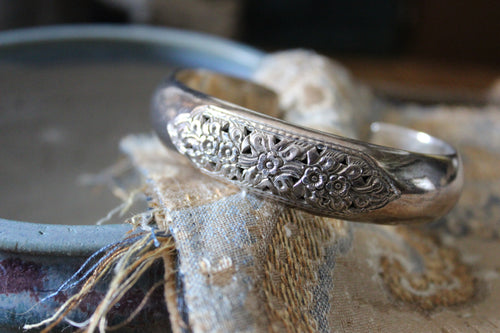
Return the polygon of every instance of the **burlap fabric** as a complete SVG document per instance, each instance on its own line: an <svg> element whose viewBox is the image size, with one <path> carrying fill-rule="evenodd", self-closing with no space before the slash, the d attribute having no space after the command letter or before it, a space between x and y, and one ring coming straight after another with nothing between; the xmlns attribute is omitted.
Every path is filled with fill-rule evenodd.
<svg viewBox="0 0 500 333"><path fill-rule="evenodd" d="M319 119L322 128L357 135L367 119L376 117L426 131L456 144L463 153L466 171L466 183L463 196L458 205L448 216L432 224L420 227L384 226L349 222L315 216L273 203L201 174L184 157L167 149L153 136L132 136L123 140L122 147L147 180L150 206L156 210L156 219L160 228L170 230L178 252L168 265L176 270L175 280L167 284L165 292L174 332L280 331L301 332L315 331L330 332L492 332L500 330L500 241L500 112L499 108L422 107L416 106L382 107L375 113L374 104L381 106L369 93L355 85L344 71L320 57L303 51L269 56L255 78L281 91L281 104L289 111L284 117L302 120L302 124L317 125ZM311 77L300 73L311 66L317 73ZM284 79L283 72L287 66L293 69ZM371 112L356 113L361 105ZM310 109L314 117L309 118L303 112Z"/></svg>

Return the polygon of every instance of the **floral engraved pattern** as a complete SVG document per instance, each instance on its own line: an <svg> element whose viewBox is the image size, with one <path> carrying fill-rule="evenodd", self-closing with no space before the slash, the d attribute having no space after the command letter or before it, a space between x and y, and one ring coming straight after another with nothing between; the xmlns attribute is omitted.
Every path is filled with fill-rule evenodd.
<svg viewBox="0 0 500 333"><path fill-rule="evenodd" d="M229 180L238 185L271 197L288 204L320 214L349 217L350 215L382 207L399 196L399 192L385 172L377 166L371 158L359 151L328 143L319 143L310 139L297 137L289 133L258 123L254 123L241 117L234 117L210 107L204 107L179 115L168 124L168 131L173 143L180 152L188 157L195 165L208 174Z"/></svg>

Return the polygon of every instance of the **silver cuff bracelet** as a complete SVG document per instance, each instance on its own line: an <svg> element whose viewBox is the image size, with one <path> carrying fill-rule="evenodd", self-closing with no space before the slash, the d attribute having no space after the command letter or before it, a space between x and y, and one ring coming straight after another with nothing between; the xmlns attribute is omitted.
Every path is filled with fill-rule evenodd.
<svg viewBox="0 0 500 333"><path fill-rule="evenodd" d="M385 123L372 123L370 143L300 127L275 118L279 112L276 93L254 83L203 70L181 70L174 72L154 95L152 115L153 125L160 139L169 147L174 147L204 173L230 182L247 190L313 214L355 221L382 223L411 223L432 221L446 214L455 204L460 194L463 183L463 166L458 152L450 145L425 133Z"/></svg>

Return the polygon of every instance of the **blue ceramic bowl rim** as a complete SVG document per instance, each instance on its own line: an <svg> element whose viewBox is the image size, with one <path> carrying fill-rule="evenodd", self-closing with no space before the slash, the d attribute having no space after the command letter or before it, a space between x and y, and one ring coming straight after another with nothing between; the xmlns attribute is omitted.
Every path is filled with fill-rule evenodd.
<svg viewBox="0 0 500 333"><path fill-rule="evenodd" d="M63 25L22 29L0 32L0 48L32 43L81 41L92 40L134 42L147 43L153 45L173 47L200 52L220 59L234 62L236 58L243 65L252 69L257 67L264 53L256 49L221 38L201 33L175 29L132 25ZM0 218L0 251L38 255L77 256L83 256L93 252L106 245L121 239L131 227L124 224L99 226L89 225L63 225L22 222Z"/></svg>

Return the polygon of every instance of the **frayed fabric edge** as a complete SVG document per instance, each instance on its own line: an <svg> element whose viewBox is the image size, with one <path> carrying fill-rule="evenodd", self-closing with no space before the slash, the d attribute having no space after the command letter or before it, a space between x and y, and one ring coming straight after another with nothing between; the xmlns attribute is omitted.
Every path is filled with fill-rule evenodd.
<svg viewBox="0 0 500 333"><path fill-rule="evenodd" d="M89 257L77 272L61 285L57 290L40 301L42 303L57 296L62 292L77 289L73 295L62 304L52 316L38 323L30 324L23 326L25 330L44 328L40 332L49 332L59 324L64 321L73 326L79 328L79 332L101 332L117 330L128 324L136 317L147 302L153 291L173 278L174 271L171 265L164 264L165 272L162 280L154 283L146 293L142 300L127 318L120 323L109 325L107 318L109 312L137 282L153 264L159 260L163 261L175 251L175 245L172 237L167 233L154 229L150 231L143 231L130 235L123 240L106 246ZM96 286L101 281L111 273L112 277L104 297L97 306L91 316L82 322L78 323L71 320L68 316Z"/></svg>

